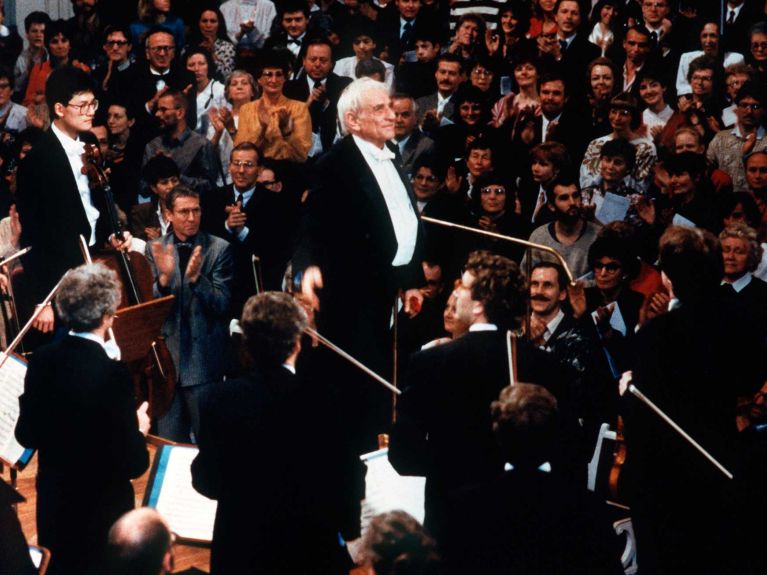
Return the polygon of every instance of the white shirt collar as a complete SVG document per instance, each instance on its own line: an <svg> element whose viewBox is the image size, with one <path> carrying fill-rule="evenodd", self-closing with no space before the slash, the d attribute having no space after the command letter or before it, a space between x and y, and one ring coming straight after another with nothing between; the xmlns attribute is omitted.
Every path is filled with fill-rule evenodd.
<svg viewBox="0 0 767 575"><path fill-rule="evenodd" d="M482 322L472 324L469 328L468 332L496 331L498 331L498 327L494 324Z"/></svg>
<svg viewBox="0 0 767 575"><path fill-rule="evenodd" d="M543 335L544 341L548 342L548 341L556 330L561 322L565 318L563 311L560 309L557 314L547 325Z"/></svg>
<svg viewBox="0 0 767 575"><path fill-rule="evenodd" d="M722 285L728 284L728 283L732 286L736 293L739 293L746 287L751 283L753 275L748 272L733 282L727 282L722 279Z"/></svg>
<svg viewBox="0 0 767 575"><path fill-rule="evenodd" d="M111 359L119 361L121 357L121 353L120 349L116 343L115 340L111 339L107 342L101 337L92 332L77 332L73 330L70 330L68 335L92 341L101 345L108 357Z"/></svg>
<svg viewBox="0 0 767 575"><path fill-rule="evenodd" d="M74 139L57 127L55 122L50 124L52 130L59 140L67 155L76 155L74 154L82 155L84 150L84 143L78 139Z"/></svg>
<svg viewBox="0 0 767 575"><path fill-rule="evenodd" d="M295 366L287 363L283 363L282 366L283 367L294 375L296 374L296 370Z"/></svg>
<svg viewBox="0 0 767 575"><path fill-rule="evenodd" d="M372 143L365 140L354 134L352 137L363 155L380 162L392 160L397 156L386 146L379 148Z"/></svg>
<svg viewBox="0 0 767 575"><path fill-rule="evenodd" d="M170 68L169 68L163 72L157 70L151 66L149 67L151 74L159 76L164 76L169 74L170 72Z"/></svg>
<svg viewBox="0 0 767 575"><path fill-rule="evenodd" d="M325 86L327 81L327 77L326 77L321 80L316 80L312 78L307 74L305 77L310 91L314 89L315 83L318 82L322 85Z"/></svg>
<svg viewBox="0 0 767 575"><path fill-rule="evenodd" d="M757 140L763 139L765 135L765 129L762 125L757 128L756 134ZM739 124L737 122L731 132L735 136L742 139L744 138L739 128Z"/></svg>

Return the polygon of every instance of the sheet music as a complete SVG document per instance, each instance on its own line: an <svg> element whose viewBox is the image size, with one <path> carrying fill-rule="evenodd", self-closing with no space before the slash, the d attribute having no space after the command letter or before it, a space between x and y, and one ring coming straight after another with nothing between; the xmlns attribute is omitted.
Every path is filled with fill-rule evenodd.
<svg viewBox="0 0 767 575"><path fill-rule="evenodd" d="M15 428L20 414L19 399L24 389L24 381L27 368L25 363L11 354L0 369L0 458L11 464L15 464L21 461L25 463L31 456L33 450L27 450L15 440ZM0 358L5 357L1 353Z"/></svg>
<svg viewBox="0 0 767 575"><path fill-rule="evenodd" d="M374 516L384 512L395 510L404 510L423 524L425 514L424 501L425 477L400 476L388 461L388 449L383 449L360 456L367 467L365 500L363 501L361 523L363 533L365 532L370 521Z"/></svg>
<svg viewBox="0 0 767 575"><path fill-rule="evenodd" d="M191 464L198 452L197 447L169 446L165 445L159 450L157 456L161 458L152 485L148 505L157 509L168 522L172 530L181 538L203 541L211 541L217 505L216 501L207 498L195 491L192 485Z"/></svg>
<svg viewBox="0 0 767 575"><path fill-rule="evenodd" d="M628 197L618 195L608 191L602 198L596 193L593 200L596 205L595 218L605 225L614 221L623 221L625 218L631 203Z"/></svg>

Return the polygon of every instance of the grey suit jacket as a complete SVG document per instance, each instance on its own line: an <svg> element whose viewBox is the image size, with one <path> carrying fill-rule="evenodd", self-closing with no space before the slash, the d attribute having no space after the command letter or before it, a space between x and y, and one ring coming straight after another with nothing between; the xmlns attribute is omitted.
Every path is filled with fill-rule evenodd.
<svg viewBox="0 0 767 575"><path fill-rule="evenodd" d="M195 246L202 246L202 271L195 286L182 276L177 264L171 284L166 288L159 287L157 268L152 255L151 244L160 243L163 247L174 244L173 233L169 233L147 245L146 254L155 278L154 291L156 296L175 295L176 300L163 327L162 332L177 368L179 384L183 387L215 382L222 380L224 372L224 352L228 341L227 324L233 274L233 260L230 245L224 240L200 231L195 238ZM190 329L190 349L188 353L181 354L181 319L188 316ZM178 254L174 246L177 263Z"/></svg>
<svg viewBox="0 0 767 575"><path fill-rule="evenodd" d="M434 140L423 133L420 129L417 128L411 135L404 147L401 153L401 160L403 171L412 177L413 167L417 159L422 155L433 151L435 146Z"/></svg>

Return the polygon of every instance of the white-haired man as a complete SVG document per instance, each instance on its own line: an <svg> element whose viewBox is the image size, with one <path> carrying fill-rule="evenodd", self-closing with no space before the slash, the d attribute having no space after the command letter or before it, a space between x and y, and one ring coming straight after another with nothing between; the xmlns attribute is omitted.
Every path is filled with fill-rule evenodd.
<svg viewBox="0 0 767 575"><path fill-rule="evenodd" d="M318 186L312 190L308 201L307 222L293 263L304 297L318 312L317 320L319 331L381 375L388 376L390 369L391 339L389 330L392 307L398 293L403 293L406 312L413 313L421 306L422 294L416 288L424 283L420 256L421 234L414 197L408 181L395 160L395 154L388 146L395 133L395 115L386 85L365 77L352 82L345 90L338 101L338 116L345 136L317 164ZM370 379L351 386L347 395L358 410L352 419L365 426L363 441L370 440L375 444L375 434L386 429L391 405L389 394ZM355 379L356 373L349 377L338 376L344 382ZM320 287L322 291L319 299L316 292Z"/></svg>

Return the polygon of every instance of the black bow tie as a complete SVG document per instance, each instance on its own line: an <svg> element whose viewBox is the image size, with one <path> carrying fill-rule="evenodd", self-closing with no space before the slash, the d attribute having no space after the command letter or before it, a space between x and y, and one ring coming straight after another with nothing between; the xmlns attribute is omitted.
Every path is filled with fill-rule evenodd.
<svg viewBox="0 0 767 575"><path fill-rule="evenodd" d="M296 38L288 37L287 43L290 44L295 44L299 45L301 44L301 40Z"/></svg>

